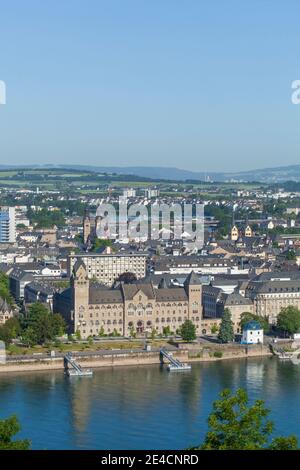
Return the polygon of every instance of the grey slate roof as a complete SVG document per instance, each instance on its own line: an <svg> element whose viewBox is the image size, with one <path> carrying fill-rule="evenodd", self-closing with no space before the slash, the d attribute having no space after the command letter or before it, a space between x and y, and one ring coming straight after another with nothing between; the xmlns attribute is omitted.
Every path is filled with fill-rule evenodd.
<svg viewBox="0 0 300 470"><path fill-rule="evenodd" d="M196 275L194 271L191 271L191 272L187 277L184 283L184 286L187 286L200 285L201 283L198 276Z"/></svg>
<svg viewBox="0 0 300 470"><path fill-rule="evenodd" d="M167 289L163 288L155 290L155 294L156 300L159 302L174 301L182 301L184 302L188 300L188 297L184 288L173 288Z"/></svg>
<svg viewBox="0 0 300 470"><path fill-rule="evenodd" d="M99 289L94 286L90 286L89 293L89 303L92 304L106 304L123 303L123 297L121 291L118 289Z"/></svg>

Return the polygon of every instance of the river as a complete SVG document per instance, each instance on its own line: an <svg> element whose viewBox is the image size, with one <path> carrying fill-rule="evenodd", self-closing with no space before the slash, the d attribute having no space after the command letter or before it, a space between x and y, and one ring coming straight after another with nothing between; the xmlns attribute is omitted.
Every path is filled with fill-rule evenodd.
<svg viewBox="0 0 300 470"><path fill-rule="evenodd" d="M168 372L158 366L148 366L100 369L95 369L93 378L68 378L58 371L10 374L0 374L0 419L16 413L22 425L22 432L17 436L29 438L34 449L183 449L201 442L207 429L207 418L213 403L222 389L243 387L247 389L251 400L263 398L268 408L272 410L271 417L275 424L277 434L286 434L295 433L300 438L300 367L288 362L280 362L275 358L253 358L204 363L193 363L191 372Z"/></svg>

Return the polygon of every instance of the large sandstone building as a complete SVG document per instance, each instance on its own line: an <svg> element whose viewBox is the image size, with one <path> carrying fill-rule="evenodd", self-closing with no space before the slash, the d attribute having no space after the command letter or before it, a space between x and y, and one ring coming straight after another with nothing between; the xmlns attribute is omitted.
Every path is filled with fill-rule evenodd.
<svg viewBox="0 0 300 470"><path fill-rule="evenodd" d="M269 318L269 324L276 324L278 316L282 308L293 306L300 309L300 274L299 270L294 272L281 272L263 273L250 281L247 286L245 294L253 303L254 314Z"/></svg>
<svg viewBox="0 0 300 470"><path fill-rule="evenodd" d="M130 284L121 283L118 287L109 288L94 282L89 278L86 266L82 260L78 260L74 265L70 288L56 295L54 302L54 311L61 313L69 325L69 332L79 331L82 338L99 335L99 333L110 334L116 332L123 336L129 336L133 331L141 335L150 334L154 328L157 333L162 333L164 328L168 326L172 332L176 332L186 319L190 319L196 325L197 333L201 335L202 299L202 287L198 277L192 272L187 278L183 287L167 287L163 281L156 289L150 281L145 280Z"/></svg>

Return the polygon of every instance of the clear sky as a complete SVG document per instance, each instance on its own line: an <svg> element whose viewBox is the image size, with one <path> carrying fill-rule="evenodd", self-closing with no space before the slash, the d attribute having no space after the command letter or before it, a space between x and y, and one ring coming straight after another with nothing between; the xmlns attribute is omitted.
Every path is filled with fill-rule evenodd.
<svg viewBox="0 0 300 470"><path fill-rule="evenodd" d="M0 105L0 164L63 163L70 164L172 166L194 170L241 170L300 163L300 106L291 104L291 82L300 78L300 2L291 0L70 0L0 0L0 80L5 80L7 88L7 105Z"/></svg>

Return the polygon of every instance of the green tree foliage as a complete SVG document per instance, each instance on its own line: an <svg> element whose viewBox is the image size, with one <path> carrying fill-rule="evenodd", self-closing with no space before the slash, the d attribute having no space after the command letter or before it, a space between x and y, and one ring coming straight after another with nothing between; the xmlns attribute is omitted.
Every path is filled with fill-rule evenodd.
<svg viewBox="0 0 300 470"><path fill-rule="evenodd" d="M297 332L300 328L300 310L295 307L291 306L289 306L285 308L282 308L278 316L277 321L277 327L282 331L285 333L289 334L293 334Z"/></svg>
<svg viewBox="0 0 300 470"><path fill-rule="evenodd" d="M13 440L13 437L19 432L21 428L18 420L16 416L12 416L9 418L4 420L0 420L0 450L28 450L30 447L30 440Z"/></svg>
<svg viewBox="0 0 300 470"><path fill-rule="evenodd" d="M107 247L112 247L112 241L108 239L104 239L96 238L93 243L92 250L94 252L100 249L100 248Z"/></svg>
<svg viewBox="0 0 300 470"><path fill-rule="evenodd" d="M163 336L167 336L165 337L172 335L172 332L170 327L169 325L165 327L163 327Z"/></svg>
<svg viewBox="0 0 300 470"><path fill-rule="evenodd" d="M38 337L34 328L29 326L24 331L23 330L21 335L23 344L28 347L31 347L38 343Z"/></svg>
<svg viewBox="0 0 300 470"><path fill-rule="evenodd" d="M270 326L267 318L259 315L254 314L250 312L243 312L241 315L241 319L240 324L242 329L247 322L252 321L256 321L260 324L264 331L264 333L265 333L269 332L270 328Z"/></svg>
<svg viewBox="0 0 300 470"><path fill-rule="evenodd" d="M4 341L7 346L9 344L13 341L11 340L16 338L20 335L21 331L21 327L20 323L18 319L14 317L12 317L6 321L4 325L0 326L0 340Z"/></svg>
<svg viewBox="0 0 300 470"><path fill-rule="evenodd" d="M231 319L231 315L230 311L227 307L224 311L221 322L218 337L219 341L223 343L228 343L234 341L234 336L233 323Z"/></svg>
<svg viewBox="0 0 300 470"><path fill-rule="evenodd" d="M36 225L37 228L52 228L55 224L57 227L61 227L65 226L65 220L64 216L62 212L58 210L52 211L47 210L47 208L43 208L42 210L38 211L34 211L31 209L27 210L27 215L31 223Z"/></svg>
<svg viewBox="0 0 300 470"><path fill-rule="evenodd" d="M216 334L219 330L219 328L217 324L213 324L211 328L211 332L212 334Z"/></svg>
<svg viewBox="0 0 300 470"><path fill-rule="evenodd" d="M288 250L286 253L286 259L290 261L295 261L296 259L296 255L294 250Z"/></svg>
<svg viewBox="0 0 300 470"><path fill-rule="evenodd" d="M256 400L252 406L250 406L248 396L246 391L242 389L238 389L234 395L230 390L226 389L220 393L220 399L213 402L213 409L208 419L209 430L206 435L204 442L197 448L205 450L249 450L272 449L279 449L290 450L297 449L297 438L294 436L276 438L270 441L270 437L274 428L273 422L268 419L269 411L265 406L263 400Z"/></svg>
<svg viewBox="0 0 300 470"><path fill-rule="evenodd" d="M270 446L269 447L270 450L297 450L298 448L298 440L296 436L289 436L287 437L282 437L274 438L271 442Z"/></svg>
<svg viewBox="0 0 300 470"><path fill-rule="evenodd" d="M124 282L126 284L134 283L137 279L136 275L134 273L130 272L125 272L121 274L120 274L117 280L120 282Z"/></svg>
<svg viewBox="0 0 300 470"><path fill-rule="evenodd" d="M103 326L102 325L99 332L99 336L101 337L105 336L105 331Z"/></svg>
<svg viewBox="0 0 300 470"><path fill-rule="evenodd" d="M191 320L187 320L181 325L180 330L180 334L183 340L189 342L190 342L196 339L196 327L192 322Z"/></svg>
<svg viewBox="0 0 300 470"><path fill-rule="evenodd" d="M51 314L43 304L37 302L30 305L27 313L22 322L22 338L24 343L29 345L38 344L43 344L47 341L53 341L57 336L61 336L65 333L66 325L64 320L60 314Z"/></svg>
<svg viewBox="0 0 300 470"><path fill-rule="evenodd" d="M0 273L0 296L1 298L6 300L8 304L8 305L12 306L14 303L13 298L10 292L9 287L9 279L7 275L5 273L1 272Z"/></svg>
<svg viewBox="0 0 300 470"><path fill-rule="evenodd" d="M130 326L129 332L129 336L132 338L136 338L137 334L133 326L131 328Z"/></svg>

